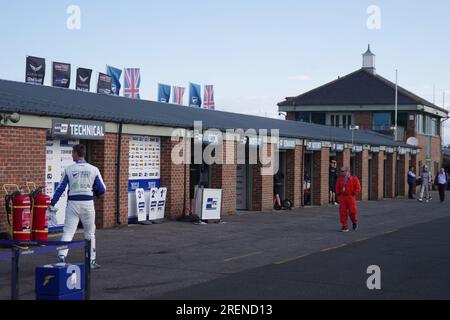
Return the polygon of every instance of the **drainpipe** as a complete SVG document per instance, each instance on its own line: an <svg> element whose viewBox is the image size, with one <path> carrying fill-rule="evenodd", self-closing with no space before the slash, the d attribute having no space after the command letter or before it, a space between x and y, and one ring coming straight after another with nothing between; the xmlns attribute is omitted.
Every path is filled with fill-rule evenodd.
<svg viewBox="0 0 450 320"><path fill-rule="evenodd" d="M117 226L122 224L120 218L120 182L121 160L121 144L123 128L123 122L119 123L118 138L117 149L117 153L116 160L117 158L116 169L116 222Z"/></svg>
<svg viewBox="0 0 450 320"><path fill-rule="evenodd" d="M301 206L302 208L305 207L304 198L304 179L305 161L305 149L306 147L304 142L306 141L304 140L303 139L302 154L302 160L301 179L300 181L301 185Z"/></svg>

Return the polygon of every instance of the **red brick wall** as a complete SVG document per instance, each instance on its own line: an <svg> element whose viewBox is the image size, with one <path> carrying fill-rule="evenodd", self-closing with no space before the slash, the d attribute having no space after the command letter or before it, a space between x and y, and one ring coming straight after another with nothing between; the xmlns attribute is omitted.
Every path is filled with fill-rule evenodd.
<svg viewBox="0 0 450 320"><path fill-rule="evenodd" d="M339 152L336 154L337 168L339 169L343 167L350 167L351 154L351 150L349 149L344 149L344 151L343 152Z"/></svg>
<svg viewBox="0 0 450 320"><path fill-rule="evenodd" d="M354 115L355 117L354 124L360 127L361 131L363 129L372 130L373 124L373 117L372 112L355 112Z"/></svg>
<svg viewBox="0 0 450 320"><path fill-rule="evenodd" d="M222 206L222 213L226 215L227 214L232 214L236 213L236 193L237 187L236 183L237 177L237 169L236 142L232 141L224 141L223 148L223 160L224 164L215 164L211 166L211 176L212 188L223 189ZM233 164L226 164L227 155L233 155L234 153Z"/></svg>
<svg viewBox="0 0 450 320"><path fill-rule="evenodd" d="M368 176L369 172L368 164L369 160L368 159L368 154L369 156L368 150L363 150L363 152L359 153L356 154L355 161L356 171L355 175L360 179L361 183L362 191L360 195L358 196L358 200L364 200L364 201L368 200L369 196L369 181Z"/></svg>
<svg viewBox="0 0 450 320"><path fill-rule="evenodd" d="M434 169L434 164L435 162L439 162L440 166L442 165L441 150L441 142L440 137L431 137L431 162L430 169L433 174L433 176L437 174ZM419 141L419 147L422 147L421 151L417 156L417 162L422 160L422 164L426 164L426 152L427 136L421 135L417 135L417 137Z"/></svg>
<svg viewBox="0 0 450 320"><path fill-rule="evenodd" d="M416 113L409 113L408 118L407 126L405 134L405 141L404 139L405 143L407 139L411 137L415 137L416 135ZM410 120L411 115L412 116L414 116L413 120Z"/></svg>
<svg viewBox="0 0 450 320"><path fill-rule="evenodd" d="M393 153L391 154L387 154L387 162L386 166L385 179L387 180L386 187L387 188L386 193L386 197L389 198L395 198L395 193L396 177L395 175L397 159L397 153Z"/></svg>
<svg viewBox="0 0 450 320"><path fill-rule="evenodd" d="M267 211L273 209L273 199L274 195L273 184L273 176L269 175L261 175L261 169L269 166L263 165L259 162L252 166L253 170L252 206L252 210L257 211ZM267 155L270 156L273 151L272 149L272 145L269 145Z"/></svg>
<svg viewBox="0 0 450 320"><path fill-rule="evenodd" d="M161 187L167 187L168 189L166 204L166 216L168 219L175 220L183 216L183 190L185 190L186 208L190 208L190 196L189 192L190 180L190 165L174 164L171 158L172 152L172 148L179 143L171 141L171 137L161 137ZM184 184L184 174L186 171L186 187Z"/></svg>
<svg viewBox="0 0 450 320"><path fill-rule="evenodd" d="M371 200L382 200L384 196L384 156L385 154L383 150L378 153L373 153L372 160L373 165L372 176L372 193Z"/></svg>
<svg viewBox="0 0 450 320"><path fill-rule="evenodd" d="M46 137L47 131L44 129L24 128L0 126L0 186L1 190L0 205L0 232L7 232L11 229L6 220L3 185L10 183L17 184L24 187L27 181L33 181L39 186L45 186L46 144Z"/></svg>
<svg viewBox="0 0 450 320"><path fill-rule="evenodd" d="M101 174L105 184L107 192L103 198L96 200L96 224L99 229L106 228L110 228L116 226L116 214L117 210L116 203L116 194L117 192L116 173L118 138L118 134L106 133L104 141L90 141L91 155L91 164L99 168ZM128 188L129 166L129 136L126 134L122 134L121 151L120 192L120 221L122 225L128 225Z"/></svg>
<svg viewBox="0 0 450 320"><path fill-rule="evenodd" d="M408 191L407 176L409 169L409 164L410 156L411 155L408 154L404 155L400 155L400 162L399 160L397 171L398 169L399 179L398 183L399 185L399 196L403 197L408 195Z"/></svg>
<svg viewBox="0 0 450 320"><path fill-rule="evenodd" d="M321 148L323 150L314 152L313 157L313 168L312 201L313 205L323 206L328 204L329 200L329 176L330 154L330 148Z"/></svg>
<svg viewBox="0 0 450 320"><path fill-rule="evenodd" d="M301 189L302 153L302 146L296 146L296 150L288 150L286 154L286 199L293 201L293 206L298 209L301 205L302 187Z"/></svg>

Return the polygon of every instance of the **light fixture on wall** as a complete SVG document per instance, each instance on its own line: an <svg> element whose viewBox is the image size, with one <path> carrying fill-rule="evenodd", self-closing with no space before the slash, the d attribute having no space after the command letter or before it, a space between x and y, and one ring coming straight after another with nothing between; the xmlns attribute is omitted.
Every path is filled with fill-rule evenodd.
<svg viewBox="0 0 450 320"><path fill-rule="evenodd" d="M352 125L348 128L351 130L352 134L352 147L354 147L354 132L359 130L360 129L359 126L355 125Z"/></svg>
<svg viewBox="0 0 450 320"><path fill-rule="evenodd" d="M6 125L8 121L9 121L14 124L19 122L21 117L20 116L18 113L13 113L11 114L0 114L0 125Z"/></svg>

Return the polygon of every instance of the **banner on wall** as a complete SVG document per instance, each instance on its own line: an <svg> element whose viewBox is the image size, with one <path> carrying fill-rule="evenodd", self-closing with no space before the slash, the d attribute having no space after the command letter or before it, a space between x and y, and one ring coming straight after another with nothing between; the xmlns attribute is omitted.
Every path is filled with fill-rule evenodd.
<svg viewBox="0 0 450 320"><path fill-rule="evenodd" d="M189 107L200 108L201 108L202 104L201 93L201 86L193 83L190 83L190 92L189 103Z"/></svg>
<svg viewBox="0 0 450 320"><path fill-rule="evenodd" d="M158 102L164 103L168 103L170 102L171 90L171 86L169 85L162 84L158 84Z"/></svg>
<svg viewBox="0 0 450 320"><path fill-rule="evenodd" d="M54 62L53 61L52 68L52 87L68 88L70 87L71 73L71 65L66 63Z"/></svg>
<svg viewBox="0 0 450 320"><path fill-rule="evenodd" d="M97 87L97 93L102 94L106 94L110 95L112 92L112 77L102 73L99 73L99 75Z"/></svg>
<svg viewBox="0 0 450 320"><path fill-rule="evenodd" d="M45 73L46 69L45 59L37 57L27 56L26 61L26 72L25 81L26 83L43 85L45 77Z"/></svg>
<svg viewBox="0 0 450 320"><path fill-rule="evenodd" d="M76 90L80 91L89 92L90 90L90 86L92 74L92 70L83 68L78 68L77 70L76 83Z"/></svg>

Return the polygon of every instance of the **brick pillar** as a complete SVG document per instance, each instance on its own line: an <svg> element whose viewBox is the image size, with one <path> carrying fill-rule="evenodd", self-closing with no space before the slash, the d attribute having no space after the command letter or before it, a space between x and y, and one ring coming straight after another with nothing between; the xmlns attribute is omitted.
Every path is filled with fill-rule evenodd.
<svg viewBox="0 0 450 320"><path fill-rule="evenodd" d="M399 166L398 165L399 183L399 196L401 197L406 196L408 195L408 191L407 176L409 169L409 163L410 157L409 153L404 155L400 155Z"/></svg>
<svg viewBox="0 0 450 320"><path fill-rule="evenodd" d="M358 196L358 200L362 200L364 201L368 200L369 196L368 194L369 190L369 188L368 181L369 183L368 174L368 161L369 163L368 156L368 150L364 150L360 153L357 153L355 159L356 172L356 176L360 179L361 183L362 191L360 195Z"/></svg>
<svg viewBox="0 0 450 320"><path fill-rule="evenodd" d="M385 152L381 151L378 153L373 153L372 164L373 162L372 179L372 193L371 200L382 200L384 196L384 158Z"/></svg>
<svg viewBox="0 0 450 320"><path fill-rule="evenodd" d="M253 177L252 200L252 210L257 211L268 211L273 209L273 199L274 195L273 184L273 175L261 175L261 170L264 166L259 162L252 166L253 170ZM268 144L270 151L266 154L270 154L273 152L273 148L271 144Z"/></svg>
<svg viewBox="0 0 450 320"><path fill-rule="evenodd" d="M177 141L171 141L171 137L161 137L161 187L165 187L168 189L165 214L167 219L174 220L180 218L184 215L183 208L183 191L185 191L185 197L186 201L185 204L186 208L190 208L190 165L176 164L172 162L172 151L173 147L181 143ZM188 155L190 155L190 143L186 143Z"/></svg>
<svg viewBox="0 0 450 320"><path fill-rule="evenodd" d="M385 176L386 182L387 180L386 186L387 190L386 191L387 198L395 198L396 194L395 190L396 180L396 169L397 157L397 153L393 153L391 154L387 154L387 162Z"/></svg>
<svg viewBox="0 0 450 320"><path fill-rule="evenodd" d="M116 197L118 188L120 188L120 222L124 225L128 225L128 188L129 166L129 137L126 133L122 135L121 146L121 167L119 185L117 185L116 176L118 134L106 133L104 141L90 141L91 155L91 161L94 166L98 167L103 178L107 190L105 196L101 199L96 200L95 206L96 210L96 225L98 229L110 228L116 225L117 216Z"/></svg>
<svg viewBox="0 0 450 320"><path fill-rule="evenodd" d="M301 205L302 188L301 187L302 153L302 146L296 146L296 150L288 150L286 154L286 173L285 177L286 181L286 199L293 201L293 207L298 209Z"/></svg>
<svg viewBox="0 0 450 320"><path fill-rule="evenodd" d="M236 154L237 150L235 141L224 141L223 146L223 164L213 164L211 167L211 176L212 188L221 189L223 190L222 205L222 214L232 214L236 213L236 193L237 167ZM227 163L227 156L229 157L228 162L231 163Z"/></svg>
<svg viewBox="0 0 450 320"><path fill-rule="evenodd" d="M0 188L5 184L16 184L20 186L24 186L26 181L31 181L35 182L37 186L45 186L46 158L46 139L47 131L44 129L24 128L5 126L0 126ZM5 210L4 196L5 196L4 190L0 189L1 194L0 201L0 232L10 232L10 227L7 221Z"/></svg>
<svg viewBox="0 0 450 320"><path fill-rule="evenodd" d="M415 168L417 173L418 171L419 173L418 163L418 159L417 155L410 155L410 165L408 166L412 167L411 166Z"/></svg>
<svg viewBox="0 0 450 320"><path fill-rule="evenodd" d="M338 152L336 156L337 166L338 170L342 168L343 167L350 167L351 151L350 149L344 149L344 151L342 152Z"/></svg>
<svg viewBox="0 0 450 320"><path fill-rule="evenodd" d="M312 201L313 205L323 206L328 204L329 200L329 177L330 155L330 148L322 148L322 150L314 152L313 157L313 170L312 197Z"/></svg>

